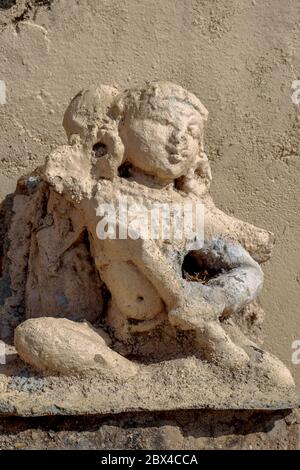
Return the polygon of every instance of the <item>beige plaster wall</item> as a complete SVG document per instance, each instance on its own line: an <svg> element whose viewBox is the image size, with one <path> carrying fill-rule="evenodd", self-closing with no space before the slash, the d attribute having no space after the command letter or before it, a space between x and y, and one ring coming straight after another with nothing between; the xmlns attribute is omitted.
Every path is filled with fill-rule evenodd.
<svg viewBox="0 0 300 470"><path fill-rule="evenodd" d="M291 368L300 388L300 365L291 367L291 343L300 337L300 234L299 221L300 199L300 107L292 103L292 82L300 77L300 0L52 0L0 0L0 79L5 81L7 89L7 103L0 106L0 197L13 190L17 177L43 162L45 155L65 139L61 124L64 109L73 95L81 88L99 82L125 87L141 83L145 80L166 79L179 83L199 96L210 112L206 141L207 152L211 160L214 180L212 190L216 201L221 208L243 219L275 232L277 241L272 260L265 265L266 281L261 300L267 314L264 329L267 348L276 354Z"/></svg>

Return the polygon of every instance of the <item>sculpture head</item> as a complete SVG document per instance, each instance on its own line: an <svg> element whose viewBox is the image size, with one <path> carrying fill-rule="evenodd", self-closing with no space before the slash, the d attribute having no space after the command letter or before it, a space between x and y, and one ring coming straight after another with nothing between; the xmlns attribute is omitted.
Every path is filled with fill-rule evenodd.
<svg viewBox="0 0 300 470"><path fill-rule="evenodd" d="M125 152L124 159L135 167L144 172L164 180L175 180L185 175L189 172L195 172L204 156L203 143L204 124L207 119L208 112L199 100L192 94L177 85L167 82L153 82L142 88L127 90L116 98L112 106L112 114L119 122L119 134L124 145Z"/></svg>
<svg viewBox="0 0 300 470"><path fill-rule="evenodd" d="M87 154L94 155L93 170L95 177L112 178L118 174L118 168L124 163L128 163L141 172L166 182L177 181L179 187L188 192L195 191L199 194L207 190L211 181L210 168L204 149L203 141L204 127L208 112L196 96L179 86L169 82L152 82L140 88L132 88L120 93L114 88L102 85L98 87L84 90L74 97L65 113L64 126L70 142L76 135L84 143Z"/></svg>

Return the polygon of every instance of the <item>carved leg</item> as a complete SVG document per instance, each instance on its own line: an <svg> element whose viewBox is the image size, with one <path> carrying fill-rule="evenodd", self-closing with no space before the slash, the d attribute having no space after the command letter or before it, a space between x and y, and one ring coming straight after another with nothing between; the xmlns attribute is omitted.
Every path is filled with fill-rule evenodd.
<svg viewBox="0 0 300 470"><path fill-rule="evenodd" d="M81 374L93 374L98 373L123 378L137 374L138 366L114 351L109 346L109 337L101 330L95 330L89 323L78 323L62 318L43 317L27 320L16 328L14 342L16 349L22 360L33 367L44 371L60 373L64 375Z"/></svg>
<svg viewBox="0 0 300 470"><path fill-rule="evenodd" d="M226 366L236 368L236 367L245 365L245 363L249 362L249 357L243 349L235 344L233 342L218 322L207 322L203 327L196 330L196 339L198 345L204 353L207 360L225 364Z"/></svg>
<svg viewBox="0 0 300 470"><path fill-rule="evenodd" d="M204 354L208 361L217 361L229 367L237 367L245 364L249 359L247 353L241 348L233 343L229 336L221 326L213 308L208 304L201 302L195 307L188 309L183 306L168 313L168 317L173 326L186 331L191 330L196 332L196 337L197 345Z"/></svg>
<svg viewBox="0 0 300 470"><path fill-rule="evenodd" d="M230 335L236 345L247 353L252 365L257 367L257 369L264 376L273 381L275 384L288 387L294 387L294 381L288 369L280 360L257 345L243 334L240 329L236 327L231 321L224 323L224 329L227 335Z"/></svg>

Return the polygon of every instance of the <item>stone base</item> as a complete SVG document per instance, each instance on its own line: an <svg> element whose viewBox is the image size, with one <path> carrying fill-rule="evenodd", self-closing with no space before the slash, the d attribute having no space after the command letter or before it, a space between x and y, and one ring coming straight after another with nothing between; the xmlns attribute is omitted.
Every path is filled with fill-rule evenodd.
<svg viewBox="0 0 300 470"><path fill-rule="evenodd" d="M70 417L18 418L0 418L0 449L50 449L79 450L108 449L133 450L137 449L154 450L174 449L178 450L213 449L244 449L263 450L270 449L295 450L300 448L299 443L300 417L298 411L223 411L200 410L194 411L159 412L153 413L127 413L116 416Z"/></svg>
<svg viewBox="0 0 300 470"><path fill-rule="evenodd" d="M278 410L298 408L300 400L291 389L280 389L258 369L252 368L231 372L204 362L195 357L181 358L149 365L140 365L137 375L124 379L109 372L105 375L98 373L85 377L42 375L28 367L14 354L5 367L0 365L0 415L15 415L27 417L49 415L105 415L136 411L159 411L197 409L232 410L251 409L256 410L269 409Z"/></svg>

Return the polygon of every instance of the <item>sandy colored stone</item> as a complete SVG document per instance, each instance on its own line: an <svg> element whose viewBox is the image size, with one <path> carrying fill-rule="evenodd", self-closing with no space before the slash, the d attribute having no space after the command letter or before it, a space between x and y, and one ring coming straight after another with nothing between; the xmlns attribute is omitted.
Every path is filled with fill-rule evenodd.
<svg viewBox="0 0 300 470"><path fill-rule="evenodd" d="M258 403L265 391L264 404L282 402L281 393L288 402L294 394L294 381L289 371L281 361L253 341L258 314L250 324L242 320L249 306L255 302L263 287L263 272L260 264L270 257L274 241L273 234L218 210L210 194L212 176L209 161L204 148L204 135L208 112L198 97L175 83L164 81L154 81L122 91L103 85L81 91L70 103L63 120L69 143L51 152L43 165L31 174L20 179L9 210L3 210L4 231L3 258L3 275L12 280L14 289L6 294L1 321L8 341L14 329L14 345L21 359L34 368L63 375L85 374L98 369L122 378L137 370L136 362L141 365L156 363L170 374L178 359L183 357L184 366L199 382L204 399L190 398L186 390L177 400L183 408L194 400L197 407L208 401L211 407L236 407L237 399L225 399L234 374L241 374L240 397L244 393L243 404ZM119 220L120 200L125 200L129 207L139 206L146 218L158 202L168 207L189 205L195 212L200 204L204 215L192 238L184 231L180 237L160 231L158 236L142 235L148 221L131 226L134 213L129 214L129 226ZM99 334L110 336L111 344L87 341L80 320L91 320ZM129 409L137 384L132 382L133 392L127 398L127 406L117 394L115 410ZM213 379L220 397L208 397L203 387ZM153 408L156 397L143 397L139 406ZM170 210L170 224L179 225L175 212ZM176 402L171 397L162 406L174 408ZM190 358L195 358L199 372L195 375ZM106 379L99 377L97 385L107 386ZM14 302L18 306L17 315L9 308ZM144 376L150 378L151 370L144 366ZM108 204L115 218L107 219ZM274 396L267 398L269 389L275 386ZM76 399L72 399L69 406L76 408ZM251 399L251 385L257 390ZM126 230L126 235L121 237L116 234ZM151 381L145 379L145 391ZM96 410L105 410L99 402ZM88 400L82 409L89 410ZM95 360L100 355L104 364ZM109 236L102 231L112 229ZM112 220L118 224L111 227ZM121 370L116 374L117 364Z"/></svg>
<svg viewBox="0 0 300 470"><path fill-rule="evenodd" d="M136 374L138 369L135 365L119 355L113 352L108 346L110 341L108 336L98 332L86 323L76 323L66 319L53 319L48 317L34 320L28 320L17 327L15 331L15 343L18 353L23 360L35 368L54 372L87 374L85 373L98 373L118 375L126 377Z"/></svg>
<svg viewBox="0 0 300 470"><path fill-rule="evenodd" d="M220 410L230 409L235 410L288 410L299 407L299 396L289 387L278 386L276 374L272 379L260 366L234 371L210 364L194 356L172 359L149 364L140 364L138 373L129 377L118 373L104 373L95 370L92 374L79 374L73 375L42 372L25 366L23 361L15 359L5 366L1 366L0 385L2 390L0 400L0 415L23 417L58 415L115 415L130 411L151 411L199 409Z"/></svg>
<svg viewBox="0 0 300 470"><path fill-rule="evenodd" d="M107 83L122 89L141 84L148 79L166 79L179 83L201 97L210 114L206 146L213 170L212 194L218 206L275 233L276 247L272 258L265 267L265 287L260 299L268 313L263 327L267 347L284 361L294 374L295 380L299 382L299 366L291 363L291 344L300 331L299 318L300 291L298 287L299 261L298 253L299 239L299 171L298 106L291 103L292 82L299 77L298 0L266 0L262 2L226 0L217 2L189 0L165 0L158 5L156 1L138 0L108 2L103 0L75 3L70 11L69 0L42 2L17 0L15 7L0 10L1 45L0 76L7 84L7 106L0 106L1 138L1 193L3 197L14 190L18 177L42 163L51 149L63 143L65 138L61 125L64 111L73 96L88 84ZM290 320L281 322L283 312Z"/></svg>
<svg viewBox="0 0 300 470"><path fill-rule="evenodd" d="M272 264L267 263L267 291L263 298L268 298L272 309L268 310L266 318L273 333L268 339L270 348L278 349L282 358L285 354L290 366L290 340L283 346L282 336L279 342L274 341L274 335L279 327L289 331L290 338L294 339L297 330L294 319L293 328L290 328L289 308L293 309L297 293L294 282L297 277L295 250L291 250L291 258L287 258L287 238L290 246L296 247L296 233L290 221L296 220L294 190L297 186L297 172L295 136L297 113L278 113L278 100L286 99L284 105L281 101L279 105L287 111L291 105L289 82L295 75L288 72L295 56L289 52L294 40L278 25L280 32L262 51L263 57L257 57L257 50L262 50L255 46L256 40L261 44L270 42L261 40L267 29L261 23L272 24L273 6L266 13L265 5L260 12L255 4L250 7L245 5L243 11L233 2L225 6L201 5L201 12L198 5L194 9L189 5L184 5L185 10L184 21L195 26L197 33L191 28L187 29L196 44L199 30L209 41L202 41L198 49L201 53L201 74L198 65L192 66L193 60L188 62L189 78L181 76L183 57L179 55L172 59L172 64L168 62L159 68L158 76L163 69L173 81L174 74L180 74L178 81L189 89L196 90L212 113L213 118L209 122L208 147L214 171L214 179L212 193L223 209L252 221L276 232L277 245L275 269L271 272ZM90 133L81 113L82 105L80 100L75 120L65 124L69 139L69 146L62 147L52 154L52 166L48 165L47 184L37 176L37 191L32 189L32 180L25 178L23 183L19 184L19 193L14 196L14 212L12 225L10 231L10 249L4 265L5 269L1 285L1 298L3 292L4 304L1 319L1 335L8 339L15 327L26 318L35 317L41 315L66 316L76 321L84 319L96 323L100 316L102 322L102 314L108 310L105 328L113 328L117 332L111 347L121 355L139 354L147 352L146 358L165 359L169 337L170 339L170 356L178 354L176 332L179 328L181 332L191 325L190 309L184 305L172 315L161 311L161 300L151 293L151 288L145 287L145 283L136 280L134 284L139 286L147 294L144 298L147 302L147 314L137 302L134 309L129 309L126 316L120 307L127 303L134 304L134 300L144 296L126 295L131 283L130 271L136 273L132 266L126 272L129 276L120 276L120 253L114 261L112 254L116 247L106 246L110 268L101 268L102 279L97 273L101 270L95 264L95 246L85 236L95 230L91 224L86 232L82 232L83 216L78 214L70 220L66 214L71 207L90 195L93 187L93 182L89 180L90 168L86 159L87 154L83 150L81 140L85 140L88 145L92 146L102 139L102 143L108 146L111 151L96 163L92 161L93 178L101 176L111 179L122 160L123 144L128 147L126 137L130 126L125 130L121 142L115 128L107 123L105 131ZM274 381L276 393L276 366L280 377L287 384L293 385L288 371L273 357L257 346L259 342L252 343L248 338L256 336L258 328L256 319L263 316L260 312L260 308L246 301L240 312L243 296L238 296L237 309L231 304L230 318L224 322L225 339L230 337L239 350L238 359L242 349L250 356L251 366L256 363L258 374L266 375L266 381L253 377L253 383L258 380L261 394ZM206 192L205 203L209 215L207 222L211 219L213 223L206 234L208 239L220 234L226 238L233 238L232 242L239 242L250 255L254 276L249 298L251 302L256 298L262 282L260 269L257 264L269 259L274 239L271 233L227 216L216 208L210 195ZM51 44L55 41L59 45L61 36L65 40L66 35L73 33L78 19L82 22L81 7L87 12L91 8L96 15L98 10L96 6L80 7L76 10L65 31L60 34L55 23L50 26L47 22L50 15L63 5L63 2L53 2L52 12L41 9L34 10L34 19L27 7L29 17L12 28L9 19L9 14L4 15L8 20L4 29L4 44L11 44L10 35L14 34L14 27L26 51L27 37L29 45L33 39L38 48L35 52L36 60L42 61L45 55L47 63L52 61ZM35 102L30 95L27 105L26 96L35 80L25 89L21 101L25 106L20 115L27 111L26 123L13 113L8 112L7 123L12 118L17 120L17 125L11 129L20 129L21 139L24 139L24 129L28 129L34 137L29 145L26 132L25 142L35 153L31 169L38 163L43 163L43 156L49 153L50 142L41 137L52 135L53 142L62 144L63 140L53 119L58 114L62 115L69 99L62 105L64 97L56 103L52 96L57 84L50 93L44 90L38 94L37 107L41 106L50 113L46 125L34 120L36 115ZM3 187L6 193L16 172L21 169L24 159L23 145L20 149L7 150L10 157L9 163L4 161ZM232 59L224 57L223 50L228 40L226 51L235 43L236 34L243 43L243 37L247 38L245 45L249 54L245 69L241 65L245 62L240 58L236 67L232 67ZM76 83L78 67L77 57L68 54L67 62L74 65L73 78L68 80L74 88L70 97L80 88ZM144 73L149 67L148 63L143 64L143 59L135 68L133 80L139 83L145 79ZM202 184L198 195L203 196L210 181L209 165L206 161L206 167L202 173ZM216 383L224 381L222 393L226 394L230 372L226 369L222 378L217 373ZM136 180L134 199L139 193L145 181L137 171L134 176ZM88 69L94 83L99 83L99 67L89 66ZM193 354L196 350L186 348L187 341L195 347L194 339L189 338L188 332L186 342L180 346L188 356ZM71 227L75 230L66 240L61 251L57 249L58 243L52 245L48 242L60 240L72 232ZM135 10L129 18L144 17L143 6L135 6ZM205 337L215 338L216 327L204 329ZM193 181L189 177L182 182L181 188L193 188ZM105 286L108 282L114 298L107 302ZM66 95L67 79L62 76L62 87L58 94ZM166 6L161 9L168 14L168 25L172 25L172 17L166 1ZM248 32L249 19L253 14L254 20L251 24L252 34L244 34L245 26ZM141 199L150 200L155 192L150 190L144 193ZM13 131L9 131L3 139L8 148ZM64 180L55 179L62 167L62 160L64 165ZM110 199L111 191L110 182L105 185L106 199ZM219 402L229 406L234 406L234 401L221 398ZM95 94L95 87L87 90L92 104ZM174 24L178 35L178 14L177 9L174 13ZM286 12L278 3L277 7L286 19L292 12ZM124 88L124 77L117 77L119 90ZM199 362L199 374L198 379L201 384L203 356ZM110 66L101 70L103 76L111 75ZM246 396L249 392L246 383L239 396ZM274 89L278 90L278 77L282 80L281 91L274 94ZM86 292L86 296L79 295L85 285L91 286ZM272 130L269 129L269 115L277 116L272 122ZM86 76L78 77L82 82L81 86L86 86ZM274 288L283 303L278 302L273 294ZM101 11L101 15L110 17L111 9L107 11ZM101 36L101 46L105 50L106 38ZM34 25L35 21L39 22L39 17L43 19L42 27ZM62 286L63 295L53 296L53 292L59 291ZM76 408L76 399L69 404L69 409ZM56 251L60 256L47 258L50 253ZM125 182L123 189L125 194L131 193ZM55 47L59 58L64 48ZM151 342L161 351L153 353ZM150 20L157 13L150 7ZM136 40L137 35L132 35L127 45ZM92 57L87 53L85 61L92 63ZM123 71L124 63L118 60L119 70ZM273 401L267 393L264 403L267 407L268 400ZM239 21L230 20L235 14L239 14ZM162 331L161 336L152 333L158 328ZM131 53L123 51L123 57L132 57ZM44 83L51 86L52 79L48 77ZM282 266L282 259L288 259L287 267ZM150 342L144 341L148 334L153 336ZM116 105L117 117L123 108ZM130 163L136 164L135 155L131 155L131 159ZM43 398L40 403L40 410L45 410ZM291 289L285 291L281 285L290 285ZM112 5L113 14L118 10L118 5ZM96 107L98 113L102 114L104 107ZM114 165L109 164L111 156L115 156ZM129 260L122 260L124 271ZM207 379L211 370L204 367ZM9 393L5 396L4 403L9 403ZM132 322L128 338L128 320ZM183 397L183 405L192 401ZM114 42L114 38L107 40L109 46ZM20 233L18 225L24 227L24 232ZM119 293L123 301L115 301ZM104 60L97 56L97 60L103 65ZM133 344L130 332L134 333L135 339ZM81 124L84 123L85 131L81 133ZM66 284L62 283L61 279L70 279ZM113 285L124 287L122 289L117 287L113 293ZM98 410L103 409L103 403L98 404ZM222 298L227 302L230 296L226 295ZM142 35L144 27L136 31ZM238 192L232 197L233 187ZM240 21L244 14L247 22ZM168 322L173 317L173 323L170 327ZM220 83L221 72L225 80ZM85 33L79 33L80 41ZM40 77L36 77L37 83L41 83ZM210 86L214 87L214 92L210 93ZM65 212L58 210L59 206L64 208ZM29 271L27 271L27 259L29 259ZM259 366L261 358L266 362ZM19 64L18 58L11 63ZM7 215L5 224L10 225ZM76 285L73 281L77 279L81 280ZM272 321L273 315L277 318L277 322ZM25 57L23 65L29 64ZM173 70L177 59L179 65ZM285 380L282 375L284 369L286 373ZM164 30L164 25L161 24L160 32ZM145 167L141 169L146 172L150 169ZM81 273L80 279L74 272ZM80 262L74 262L78 255ZM41 319L35 319L37 326ZM6 377L2 384L5 389ZM89 53L94 49L89 45ZM106 83L114 83L109 78ZM282 188L283 196L277 188ZM47 287L47 295L42 295ZM20 398L14 397L16 404ZM250 98L254 93L253 104ZM58 216L51 219L52 213ZM239 127L235 124L238 117ZM293 290L292 298L288 293ZM74 131L80 138L74 137ZM12 141L18 141L14 135ZM203 348L203 339L199 339ZM211 49L207 44L214 44ZM275 188L274 183L281 183ZM278 219L278 214L285 216ZM248 40L249 36L251 38L249 47ZM286 316L283 323L283 312ZM278 39L282 32L282 40ZM117 90L111 94L116 96ZM42 131L39 126L45 126ZM45 204L48 208L45 214ZM52 37L52 30L56 36ZM46 49L48 55L43 54ZM25 292L22 285L26 285ZM28 357L30 363L31 352ZM261 206L258 201L264 202ZM223 57L220 62L219 55ZM90 402L88 408L92 409ZM90 220L93 220L90 212ZM119 403L123 403L121 397ZM133 128L134 133L138 130ZM35 197L31 192L36 193ZM164 49L169 47L164 45ZM267 75L272 73L272 77ZM201 90L205 90L206 95ZM281 287L276 289L276 285ZM281 350L285 347L286 351Z"/></svg>

